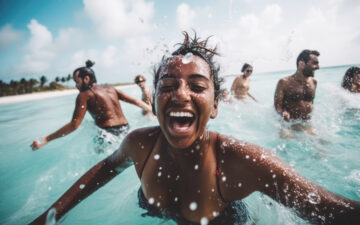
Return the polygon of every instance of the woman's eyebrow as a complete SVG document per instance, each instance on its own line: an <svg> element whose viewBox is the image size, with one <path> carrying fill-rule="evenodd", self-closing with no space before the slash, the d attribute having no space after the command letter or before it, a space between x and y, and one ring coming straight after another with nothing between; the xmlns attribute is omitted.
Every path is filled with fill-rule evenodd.
<svg viewBox="0 0 360 225"><path fill-rule="evenodd" d="M189 77L189 79L202 79L209 80L209 78L203 75L199 74L191 74Z"/></svg>
<svg viewBox="0 0 360 225"><path fill-rule="evenodd" d="M174 78L172 79L176 78L175 75L171 74L164 74L160 77L160 81L161 79L170 78Z"/></svg>

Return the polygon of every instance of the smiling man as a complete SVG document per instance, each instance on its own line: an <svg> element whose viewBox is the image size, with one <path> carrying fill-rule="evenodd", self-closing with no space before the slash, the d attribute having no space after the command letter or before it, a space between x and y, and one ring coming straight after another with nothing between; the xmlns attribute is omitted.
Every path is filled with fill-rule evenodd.
<svg viewBox="0 0 360 225"><path fill-rule="evenodd" d="M310 119L313 106L313 102L317 85L317 82L314 78L315 70L319 69L319 63L318 56L321 54L315 50L303 50L297 58L297 71L293 75L280 79L277 86L274 99L274 103L276 111L287 121L292 120L300 120L300 122L304 122ZM300 126L312 133L307 127ZM293 128L297 129L296 127Z"/></svg>

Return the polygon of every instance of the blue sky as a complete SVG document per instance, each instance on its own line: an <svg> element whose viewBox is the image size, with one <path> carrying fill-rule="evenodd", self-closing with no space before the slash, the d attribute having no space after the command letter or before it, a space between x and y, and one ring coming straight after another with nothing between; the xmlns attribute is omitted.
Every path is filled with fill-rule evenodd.
<svg viewBox="0 0 360 225"><path fill-rule="evenodd" d="M276 1L256 0L200 0L196 1L142 0L26 0L0 0L0 79L7 82L13 79L39 77L45 74L51 81L57 76L65 76L84 64L87 59L92 59L96 63L93 68L100 83L131 82L136 74L142 73L151 80L153 64L159 61L166 50L174 50L173 44L182 41L181 31L194 28L202 38L212 34L211 43L218 45L222 56L218 59L222 68L222 74L238 74L243 63L248 62L254 65L254 72L262 72L295 69L295 60L299 52L305 48L320 50L320 66L330 66L360 63L360 25L359 21L360 9L360 0L306 0L300 1L280 0Z"/></svg>

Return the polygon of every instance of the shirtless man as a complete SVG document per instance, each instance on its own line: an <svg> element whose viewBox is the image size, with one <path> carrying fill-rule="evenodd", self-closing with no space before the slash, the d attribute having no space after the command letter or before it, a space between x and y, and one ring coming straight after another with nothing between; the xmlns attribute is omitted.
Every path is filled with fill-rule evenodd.
<svg viewBox="0 0 360 225"><path fill-rule="evenodd" d="M151 108L143 102L132 98L111 86L100 86L96 84L96 79L94 71L90 68L95 64L89 60L86 63L86 67L81 67L75 70L73 74L73 78L76 84L76 87L80 92L77 97L74 113L71 121L55 132L47 136L34 140L31 146L34 151L42 147L50 141L57 138L65 136L78 128L84 117L87 110L94 119L97 126L115 135L118 135L123 132L127 132L129 128L128 123L122 111L119 99L138 106L147 111L151 111Z"/></svg>
<svg viewBox="0 0 360 225"><path fill-rule="evenodd" d="M140 88L142 92L142 101L149 105L151 108L152 106L152 96L150 88L146 86L145 81L146 83L146 81L145 77L141 75L137 75L134 80L134 81ZM144 115L153 115L151 111L149 111L143 110L142 113Z"/></svg>
<svg viewBox="0 0 360 225"><path fill-rule="evenodd" d="M319 69L319 63L318 56L321 54L317 51L313 50L303 50L299 55L297 59L297 71L293 75L280 79L277 86L274 99L274 103L276 111L287 121L291 119L296 120L307 121L310 119L310 115L312 111L313 100L314 100L317 82L314 78L314 74L315 70ZM307 130L311 133L313 131Z"/></svg>
<svg viewBox="0 0 360 225"><path fill-rule="evenodd" d="M250 83L250 77L253 71L253 67L249 64L245 63L242 68L241 72L243 72L243 74L236 77L232 85L231 90L232 96L233 94L236 99L244 100L248 97L252 98L256 103L258 101L249 93Z"/></svg>

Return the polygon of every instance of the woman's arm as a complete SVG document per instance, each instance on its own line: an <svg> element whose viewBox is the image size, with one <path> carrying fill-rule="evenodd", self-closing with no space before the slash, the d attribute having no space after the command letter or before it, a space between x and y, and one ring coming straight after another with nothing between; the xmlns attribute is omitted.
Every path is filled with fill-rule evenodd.
<svg viewBox="0 0 360 225"><path fill-rule="evenodd" d="M259 191L269 196L275 200L288 207L295 209L299 216L316 224L360 224L360 202L355 201L335 194L328 191L324 188L306 179L299 174L291 167L265 149L255 145L237 141L231 144L230 140L225 154L220 154L225 163L221 164L223 170L229 183L222 185L221 191L226 200L231 200L242 199L255 191ZM241 187L237 186L240 182Z"/></svg>
<svg viewBox="0 0 360 225"><path fill-rule="evenodd" d="M80 202L101 187L107 183L117 175L131 165L131 163L124 149L123 145L126 140L124 140L122 145L119 150L116 151L111 155L97 164L88 171L65 192L52 206L30 224L45 224L48 213L50 214L55 211L55 220L57 221Z"/></svg>

